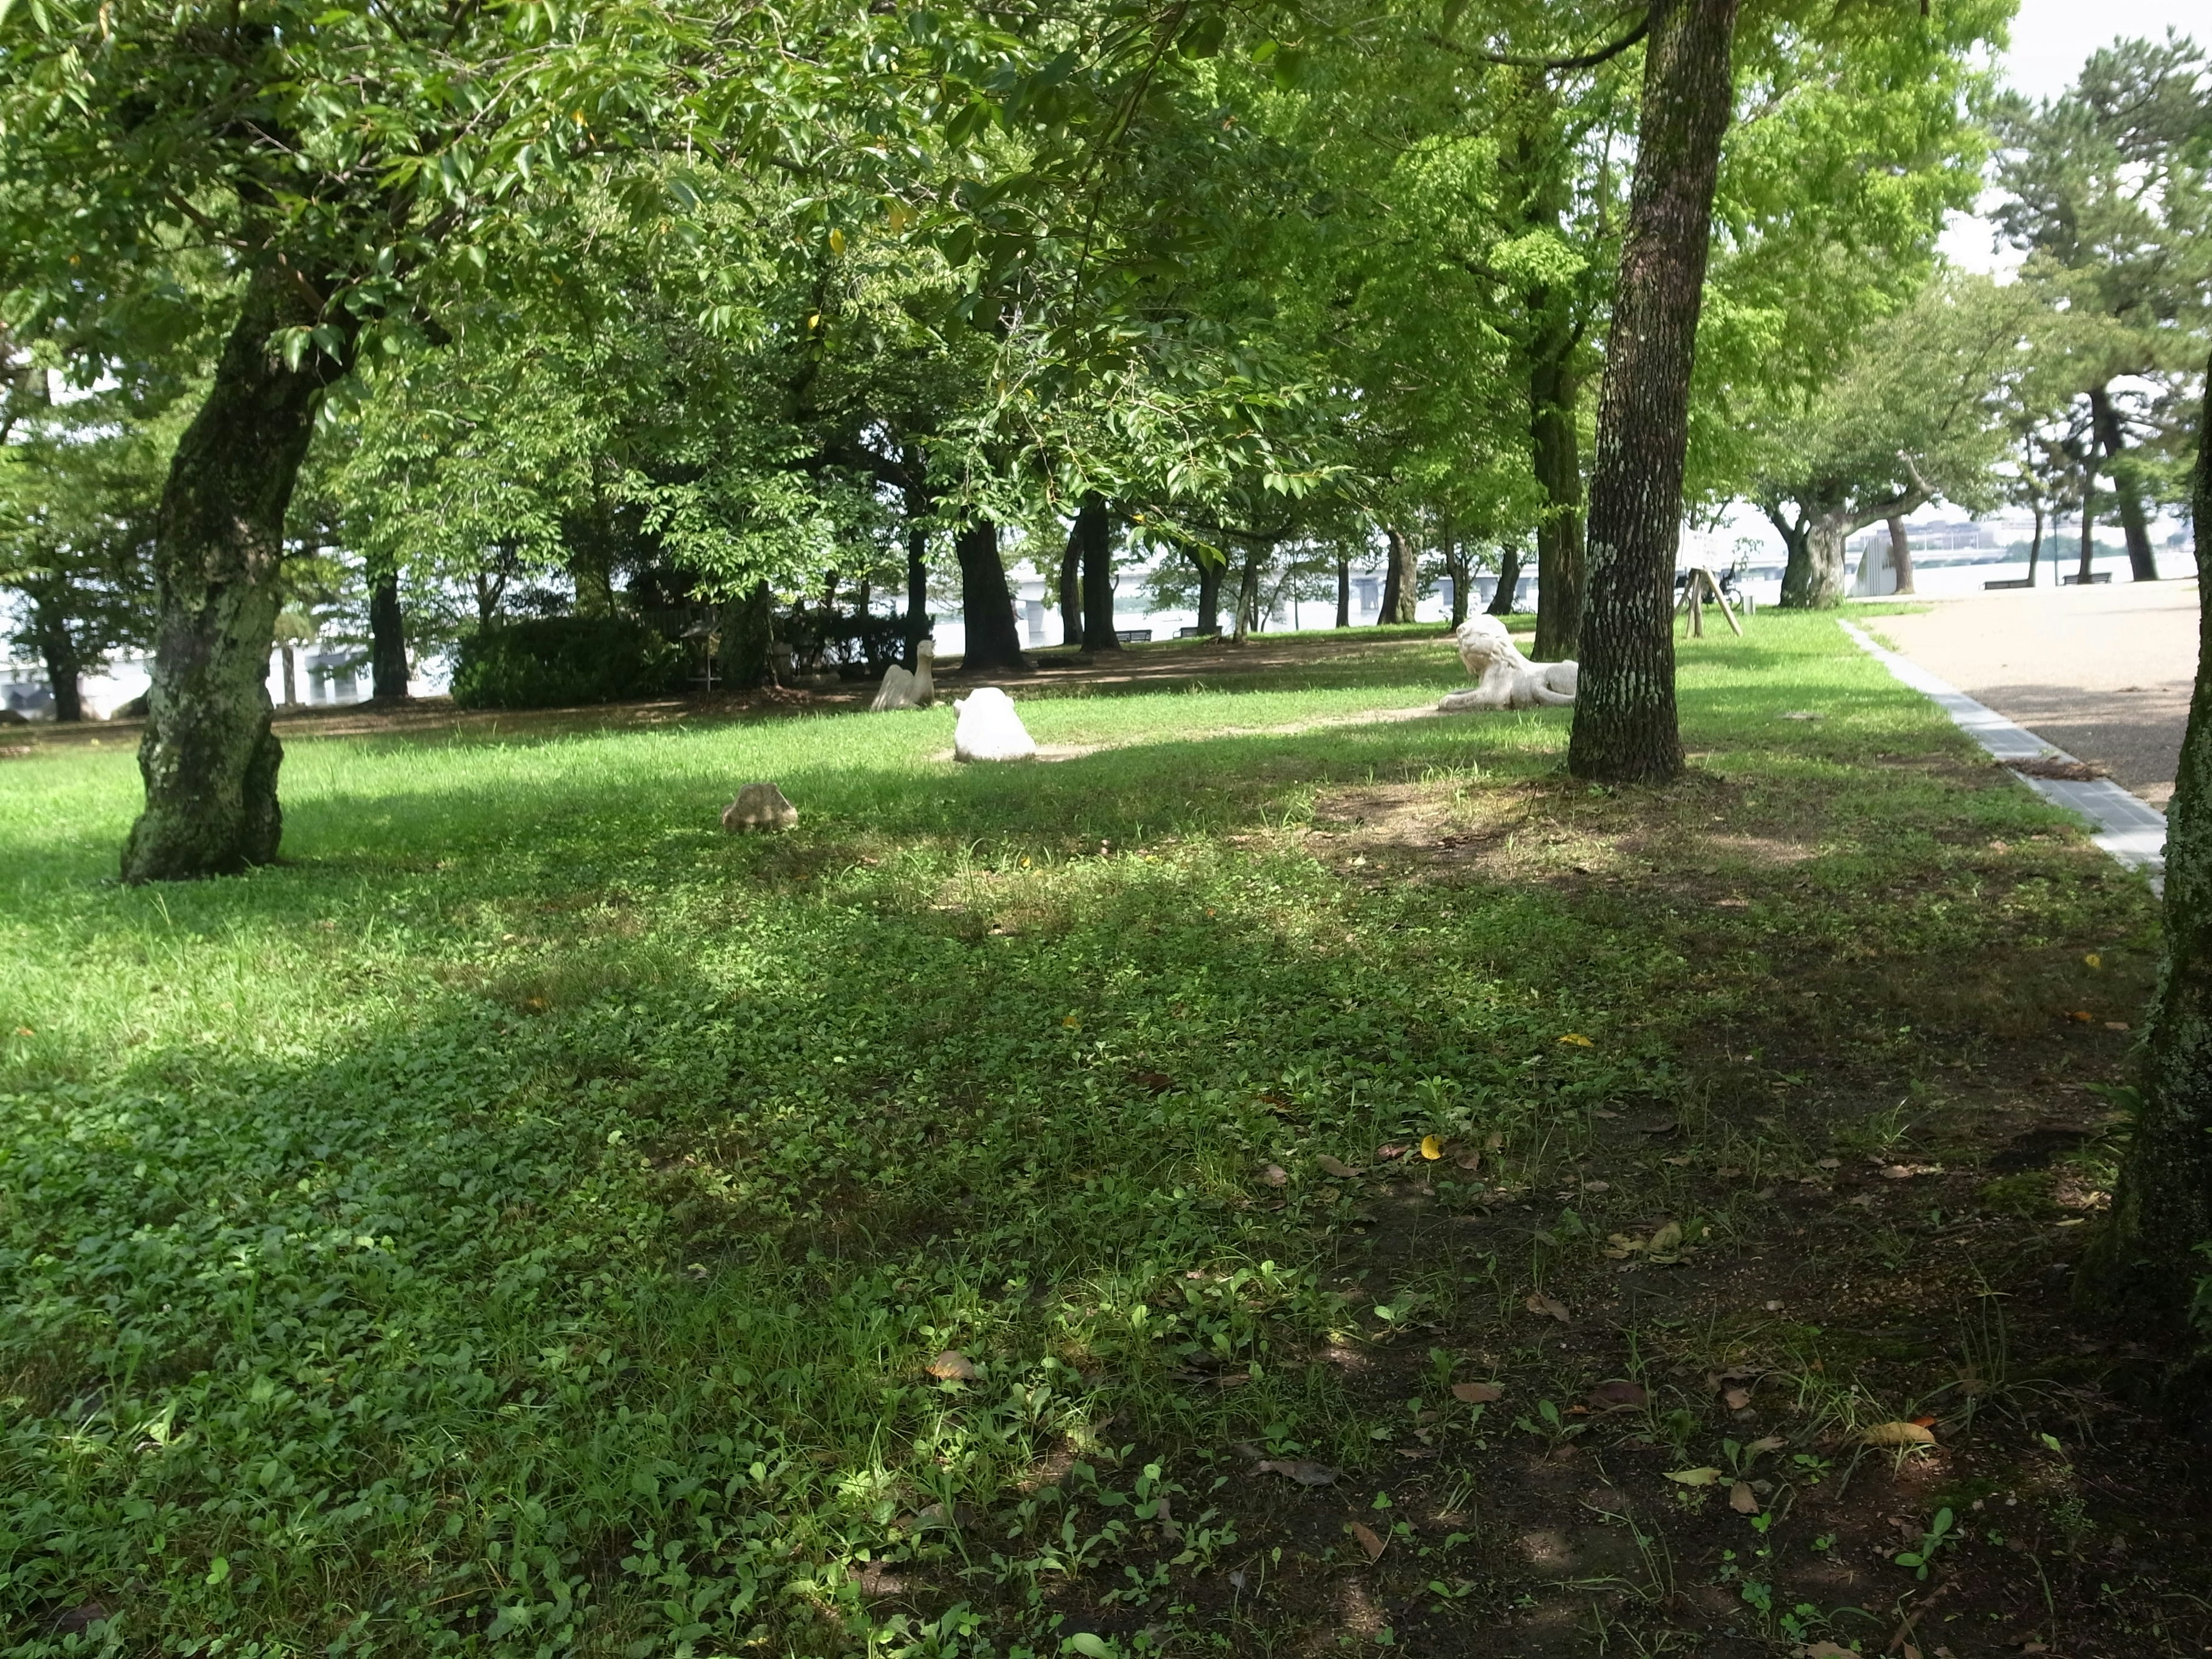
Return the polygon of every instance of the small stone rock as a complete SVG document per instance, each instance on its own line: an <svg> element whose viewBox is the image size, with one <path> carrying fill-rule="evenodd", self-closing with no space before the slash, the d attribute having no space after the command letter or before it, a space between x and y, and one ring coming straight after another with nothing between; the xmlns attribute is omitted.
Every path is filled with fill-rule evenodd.
<svg viewBox="0 0 2212 1659"><path fill-rule="evenodd" d="M745 785L720 816L723 828L733 833L775 832L788 830L797 823L799 813L777 787L769 781Z"/></svg>

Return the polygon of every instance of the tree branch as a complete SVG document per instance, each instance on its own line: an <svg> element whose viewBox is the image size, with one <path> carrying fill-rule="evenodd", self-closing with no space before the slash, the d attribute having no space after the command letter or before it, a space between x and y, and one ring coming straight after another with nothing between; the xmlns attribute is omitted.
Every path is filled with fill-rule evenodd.
<svg viewBox="0 0 2212 1659"><path fill-rule="evenodd" d="M1480 61L1499 65L1547 71L1578 70L1597 66L1629 50L1647 37L1651 23L1651 9L1647 7L1641 19L1625 35L1609 44L1591 52L1564 58L1544 58L1506 53L1495 53L1463 46L1433 31L1424 32L1424 38L1431 45Z"/></svg>

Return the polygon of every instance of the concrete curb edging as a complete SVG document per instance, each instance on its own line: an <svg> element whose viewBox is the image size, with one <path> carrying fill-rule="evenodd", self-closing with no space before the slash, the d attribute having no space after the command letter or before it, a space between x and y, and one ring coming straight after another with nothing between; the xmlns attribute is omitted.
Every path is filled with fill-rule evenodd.
<svg viewBox="0 0 2212 1659"><path fill-rule="evenodd" d="M2127 869L2143 871L2154 892L2162 892L2163 854L2167 827L2164 815L2111 780L2078 781L2034 777L2014 770L2013 775L2047 799L2088 822L2094 842ZM1843 620L1838 625L1853 641L1884 665L1897 680L1941 706L1957 725L2001 763L2043 759L2074 761L2074 757L1898 653L1881 646L1856 624Z"/></svg>

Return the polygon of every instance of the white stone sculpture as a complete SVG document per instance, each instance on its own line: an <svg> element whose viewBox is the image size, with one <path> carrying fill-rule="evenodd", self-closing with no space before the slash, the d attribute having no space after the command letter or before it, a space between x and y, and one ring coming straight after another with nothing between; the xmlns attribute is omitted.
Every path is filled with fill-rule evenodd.
<svg viewBox="0 0 2212 1659"><path fill-rule="evenodd" d="M1462 664L1478 683L1473 689L1448 695L1437 706L1442 712L1474 712L1569 705L1575 702L1579 670L1574 660L1538 664L1521 654L1502 621L1486 613L1471 617L1455 635Z"/></svg>
<svg viewBox="0 0 2212 1659"><path fill-rule="evenodd" d="M955 734L955 759L959 762L1008 761L1035 757L1036 745L1019 720L1012 699L1000 688L982 687L953 704L958 714Z"/></svg>
<svg viewBox="0 0 2212 1659"><path fill-rule="evenodd" d="M929 707L933 702L933 662L934 647L933 640L924 639L916 645L916 670L910 672L897 663L890 667L871 706L872 712Z"/></svg>
<svg viewBox="0 0 2212 1659"><path fill-rule="evenodd" d="M757 782L744 786L721 816L722 828L733 833L782 831L795 825L799 816L795 808L773 782Z"/></svg>

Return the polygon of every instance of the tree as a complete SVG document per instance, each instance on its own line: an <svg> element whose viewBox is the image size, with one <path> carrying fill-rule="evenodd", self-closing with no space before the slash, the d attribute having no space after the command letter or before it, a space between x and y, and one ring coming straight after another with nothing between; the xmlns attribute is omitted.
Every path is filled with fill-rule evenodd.
<svg viewBox="0 0 2212 1659"><path fill-rule="evenodd" d="M145 644L152 622L150 548L167 431L162 421L141 419L125 392L110 391L55 404L46 395L48 372L40 368L22 377L21 406L10 420L15 439L0 444L0 586L18 594L23 609L16 641L35 651L45 665L58 722L82 720L81 680L103 665L117 647Z"/></svg>
<svg viewBox="0 0 2212 1659"><path fill-rule="evenodd" d="M2144 1040L2133 1130L2110 1217L2086 1262L2078 1292L2094 1307L2130 1311L2169 1325L2188 1316L2191 1284L2207 1270L2197 1253L2212 1241L2212 592L2200 584L2200 643L2193 694L2167 819L2163 908L2164 961ZM2199 416L2191 515L2200 559L2212 517L2212 374Z"/></svg>
<svg viewBox="0 0 2212 1659"><path fill-rule="evenodd" d="M1781 600L1786 607L1815 607L1839 604L1845 589L1845 543L1870 525L1900 520L1939 495L1973 507L1995 497L1993 470L2007 448L2007 400L2033 371L2045 313L2032 289L1956 275L1929 286L1897 318L1870 325L1838 378L1804 404L1749 422L1762 453L1747 487L1789 549ZM1909 552L1899 574L1909 580Z"/></svg>
<svg viewBox="0 0 2212 1659"><path fill-rule="evenodd" d="M1600 402L1591 503L1583 669L1570 744L1570 769L1576 776L1609 781L1665 781L1678 775L1684 762L1675 712L1671 602L1687 442L1691 381L1719 155L1732 101L1731 52L1738 0L1657 0L1651 9L1636 170Z"/></svg>
<svg viewBox="0 0 2212 1659"><path fill-rule="evenodd" d="M2093 441L2112 482L2135 580L2155 580L2158 573L2148 533L2148 481L2130 426L2151 423L2126 406L2142 398L2115 386L2125 378L2189 373L2212 313L2212 187L2207 187L2208 137L2212 137L2212 64L2193 42L2170 31L2165 41L2123 40L2091 56L2075 86L2059 98L2036 105L2014 96L1999 106L1998 224L2008 239L2031 255L2030 272L2051 286L2069 311L2106 324L2095 341L2081 343Z"/></svg>

